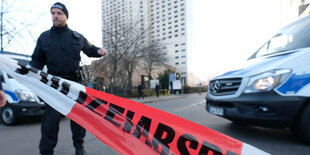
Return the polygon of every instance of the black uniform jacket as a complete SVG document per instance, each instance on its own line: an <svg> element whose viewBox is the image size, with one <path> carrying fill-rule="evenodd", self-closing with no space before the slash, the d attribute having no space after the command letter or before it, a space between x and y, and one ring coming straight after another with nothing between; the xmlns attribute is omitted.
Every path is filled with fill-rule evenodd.
<svg viewBox="0 0 310 155"><path fill-rule="evenodd" d="M76 74L79 69L79 63L81 58L80 55L80 51L83 51L87 56L92 57L101 57L98 53L99 48L95 46L88 42L86 38L82 35L68 28L67 24L65 27L61 28L52 27L51 29L46 31L41 34L37 41L37 44L34 51L30 65L38 69L42 69L46 65L49 72L47 73L59 76L64 76Z"/></svg>

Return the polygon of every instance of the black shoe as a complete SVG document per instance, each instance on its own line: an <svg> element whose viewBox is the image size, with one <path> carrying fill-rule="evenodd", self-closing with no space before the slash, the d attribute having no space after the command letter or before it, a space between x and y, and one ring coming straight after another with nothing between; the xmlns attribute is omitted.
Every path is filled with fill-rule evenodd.
<svg viewBox="0 0 310 155"><path fill-rule="evenodd" d="M82 148L80 149L76 149L76 151L75 155L87 155L87 152Z"/></svg>

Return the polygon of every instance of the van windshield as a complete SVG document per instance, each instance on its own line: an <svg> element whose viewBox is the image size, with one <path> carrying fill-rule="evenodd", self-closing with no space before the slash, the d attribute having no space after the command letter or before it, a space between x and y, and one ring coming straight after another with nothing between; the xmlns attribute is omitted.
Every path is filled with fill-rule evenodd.
<svg viewBox="0 0 310 155"><path fill-rule="evenodd" d="M310 47L310 16L307 16L291 24L290 24L283 28L266 43L257 51L250 57L250 59L259 57L276 53L303 48Z"/></svg>

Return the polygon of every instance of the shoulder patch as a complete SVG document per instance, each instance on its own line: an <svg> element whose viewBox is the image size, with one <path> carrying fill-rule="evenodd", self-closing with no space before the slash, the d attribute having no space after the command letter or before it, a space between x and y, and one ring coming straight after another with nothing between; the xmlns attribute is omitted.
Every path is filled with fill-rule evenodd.
<svg viewBox="0 0 310 155"><path fill-rule="evenodd" d="M76 38L80 38L80 34L78 32L74 31L73 32L73 36Z"/></svg>
<svg viewBox="0 0 310 155"><path fill-rule="evenodd" d="M88 41L87 42L89 46L93 46L93 44Z"/></svg>

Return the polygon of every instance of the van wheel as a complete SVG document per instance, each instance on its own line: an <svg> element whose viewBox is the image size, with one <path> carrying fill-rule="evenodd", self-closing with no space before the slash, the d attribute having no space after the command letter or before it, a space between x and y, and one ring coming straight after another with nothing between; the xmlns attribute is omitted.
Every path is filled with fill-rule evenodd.
<svg viewBox="0 0 310 155"><path fill-rule="evenodd" d="M1 117L3 121L4 124L7 125L12 125L16 124L16 117L15 112L12 107L8 106L6 106L2 109L1 113Z"/></svg>
<svg viewBox="0 0 310 155"><path fill-rule="evenodd" d="M310 111L310 104L306 106L302 112L299 117L291 128L292 131L294 135L309 144L310 144Z"/></svg>

